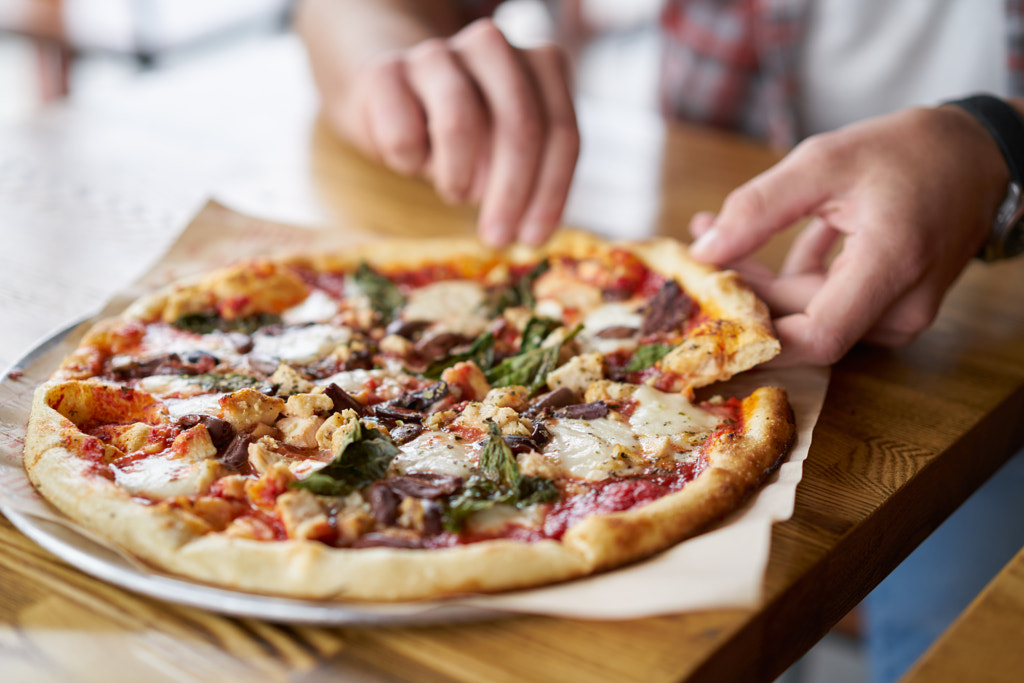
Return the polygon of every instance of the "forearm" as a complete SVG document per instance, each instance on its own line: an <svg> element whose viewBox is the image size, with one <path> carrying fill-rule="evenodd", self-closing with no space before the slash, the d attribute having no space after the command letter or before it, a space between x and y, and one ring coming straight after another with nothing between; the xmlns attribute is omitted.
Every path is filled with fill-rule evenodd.
<svg viewBox="0 0 1024 683"><path fill-rule="evenodd" d="M352 80L352 76L363 64L382 54L409 47L430 38L450 35L462 27L462 18L454 2L448 0L303 0L296 9L295 28L308 50L315 81L327 103L343 96Z"/></svg>

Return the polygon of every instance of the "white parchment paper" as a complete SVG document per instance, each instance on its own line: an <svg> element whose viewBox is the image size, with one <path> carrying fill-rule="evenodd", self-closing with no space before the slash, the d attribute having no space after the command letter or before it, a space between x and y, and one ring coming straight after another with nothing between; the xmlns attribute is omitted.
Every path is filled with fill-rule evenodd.
<svg viewBox="0 0 1024 683"><path fill-rule="evenodd" d="M504 611L599 619L628 619L707 608L751 607L760 599L769 552L772 524L792 516L795 493L828 384L828 370L813 368L751 371L715 389L721 394L742 396L758 386L771 384L786 387L797 421L797 440L786 461L747 505L711 530L641 563L600 575L550 587L493 596L474 596L437 602L378 604L306 601L239 593L161 574L70 521L35 493L22 468L21 455L32 392L76 344L92 320L114 314L143 292L170 281L256 255L344 247L344 242L370 238L345 236L275 224L237 214L212 203L201 212L162 259L133 288L119 294L98 316L68 330L59 330L37 345L0 380L0 509L21 530L51 552L84 571L121 587L155 597L230 614L282 621L321 623L410 623L488 617Z"/></svg>

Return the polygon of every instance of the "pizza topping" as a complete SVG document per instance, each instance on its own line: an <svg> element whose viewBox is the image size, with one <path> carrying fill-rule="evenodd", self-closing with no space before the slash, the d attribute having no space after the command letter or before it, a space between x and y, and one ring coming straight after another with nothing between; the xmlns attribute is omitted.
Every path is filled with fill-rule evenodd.
<svg viewBox="0 0 1024 683"><path fill-rule="evenodd" d="M585 353L573 357L565 364L549 372L546 377L546 383L552 389L567 388L578 394L582 394L591 384L604 378L605 374L605 365L603 356L598 353Z"/></svg>
<svg viewBox="0 0 1024 683"><path fill-rule="evenodd" d="M305 323L312 323L327 322L338 313L338 302L322 289L313 289L303 302L282 312L280 317L285 324L294 325Z"/></svg>
<svg viewBox="0 0 1024 683"><path fill-rule="evenodd" d="M623 373L635 373L652 367L665 356L672 351L674 347L662 344L648 344L640 347L632 356L629 361L623 369Z"/></svg>
<svg viewBox="0 0 1024 683"><path fill-rule="evenodd" d="M478 470L465 483L461 491L447 501L444 513L444 527L453 531L459 530L469 515L499 504L523 508L542 503L557 500L559 495L553 481L523 475L513 453L503 438L499 426L491 421L488 426L488 439L481 451Z"/></svg>
<svg viewBox="0 0 1024 683"><path fill-rule="evenodd" d="M557 418L583 419L588 420L606 417L609 412L609 405L603 401L594 401L594 402L570 405L559 409L554 412L553 416Z"/></svg>
<svg viewBox="0 0 1024 683"><path fill-rule="evenodd" d="M638 328L621 325L617 325L601 329L594 333L594 336L601 339L616 340L630 339L636 336L639 332Z"/></svg>
<svg viewBox="0 0 1024 683"><path fill-rule="evenodd" d="M669 332L682 329L685 325L695 307L693 300L683 291L675 280L669 280L661 288L647 306L646 313L641 330L642 335L648 335L661 332Z"/></svg>
<svg viewBox="0 0 1024 683"><path fill-rule="evenodd" d="M424 417L423 413L418 411L400 406L393 402L377 403L371 408L374 416L385 420L389 420L409 422L421 422Z"/></svg>
<svg viewBox="0 0 1024 683"><path fill-rule="evenodd" d="M391 429L389 433L393 441L400 446L414 439L422 433L424 429L423 425L418 423L411 423L397 426Z"/></svg>
<svg viewBox="0 0 1024 683"><path fill-rule="evenodd" d="M487 378L479 366L473 360L458 363L442 372L441 378L457 398L472 401L479 401L485 397L491 388Z"/></svg>
<svg viewBox="0 0 1024 683"><path fill-rule="evenodd" d="M385 324L393 319L395 312L405 304L405 298L394 282L363 263L352 275L351 282L356 291L367 298L372 309Z"/></svg>
<svg viewBox="0 0 1024 683"><path fill-rule="evenodd" d="M289 538L304 539L316 539L333 537L334 532L327 515L316 496L306 490L295 490L282 493L276 500L275 510L282 522Z"/></svg>
<svg viewBox="0 0 1024 683"><path fill-rule="evenodd" d="M461 438L456 434L444 431L424 431L423 433L402 445L399 453L392 462L392 471L402 475L439 474L457 477L465 477L470 474L472 466L466 440Z"/></svg>
<svg viewBox="0 0 1024 683"><path fill-rule="evenodd" d="M541 395L531 402L527 414L532 417L535 417L547 411L547 412L579 402L577 393L568 387L562 386Z"/></svg>
<svg viewBox="0 0 1024 683"><path fill-rule="evenodd" d="M604 479L613 472L632 467L634 456L639 450L640 445L629 424L610 417L594 419L560 419L547 426L553 438L543 453L549 457L571 476L579 479L591 481Z"/></svg>
<svg viewBox="0 0 1024 683"><path fill-rule="evenodd" d="M461 336L450 335L445 338L445 343L447 356L434 356L442 348L425 346L417 351L425 360L432 361L423 373L426 377L436 379L442 378L444 371L462 362L471 361L476 364L478 368L490 368L494 361L494 345L495 341L493 333L486 332L475 339L464 351L452 352L463 344L464 340Z"/></svg>
<svg viewBox="0 0 1024 683"><path fill-rule="evenodd" d="M550 268L550 262L545 258L526 271L520 268L518 276L499 266L495 268L493 278L499 282L488 289L486 297L485 312L489 317L496 317L506 310L519 307L532 308L536 302L533 290L535 281ZM507 276L510 281L500 282L506 278L502 276ZM502 269L505 273L496 273Z"/></svg>
<svg viewBox="0 0 1024 683"><path fill-rule="evenodd" d="M240 471L249 460L249 446L252 442L252 438L250 434L242 433L236 435L230 442L220 455L220 459L224 466L233 471Z"/></svg>
<svg viewBox="0 0 1024 683"><path fill-rule="evenodd" d="M719 417L692 404L682 395L663 392L645 385L637 388L633 395L637 405L630 418L630 425L636 434L644 436L674 435L697 432L708 432L716 428L721 421Z"/></svg>
<svg viewBox="0 0 1024 683"><path fill-rule="evenodd" d="M177 329L203 335L217 331L221 332L250 334L258 330L281 322L281 317L275 314L265 313L256 313L240 317L226 318L214 311L188 313L174 319L172 323Z"/></svg>
<svg viewBox="0 0 1024 683"><path fill-rule="evenodd" d="M333 382L325 387L322 393L332 400L332 409L336 412L341 412L344 410L352 410L359 414L363 409L363 405L337 384Z"/></svg>
<svg viewBox="0 0 1024 683"><path fill-rule="evenodd" d="M312 324L308 325L284 327L269 333L265 330L253 335L253 353L298 364L309 364L321 359L336 349L339 345L352 340L352 331L347 327L341 327L325 324Z"/></svg>
<svg viewBox="0 0 1024 683"><path fill-rule="evenodd" d="M251 388L246 388L227 395L220 399L220 417L229 422L238 431L250 431L258 424L272 425L284 408L286 402L280 398L270 396Z"/></svg>
<svg viewBox="0 0 1024 683"><path fill-rule="evenodd" d="M561 348L581 331L582 324L559 335L559 331L566 328L558 328L537 347L524 331L524 341L526 348L516 355L507 358L487 372L487 378L493 386L503 386L518 385L527 387L531 393L535 393L547 383L550 373L558 367Z"/></svg>
<svg viewBox="0 0 1024 683"><path fill-rule="evenodd" d="M454 494L459 488L462 482L461 478L442 474L420 474L395 477L388 480L388 485L403 496L424 499L437 499Z"/></svg>
<svg viewBox="0 0 1024 683"><path fill-rule="evenodd" d="M217 358L211 354L196 350L187 353L182 356L177 353L169 353L142 361L123 356L115 356L110 359L109 366L110 373L117 379L122 381L147 377L153 375L197 375L210 372L218 363Z"/></svg>
<svg viewBox="0 0 1024 683"><path fill-rule="evenodd" d="M336 447L334 459L323 468L293 485L323 495L339 496L358 490L385 477L390 463L400 451L391 440L389 435L372 427L365 429L357 418L350 421L352 426L344 440L336 446L336 440L332 439L332 446Z"/></svg>
<svg viewBox="0 0 1024 683"><path fill-rule="evenodd" d="M200 414L189 414L183 416L177 420L177 424L184 429L190 429L198 424L203 424L207 430L213 445L218 450L223 449L234 437L235 433L230 423L226 421L210 415Z"/></svg>
<svg viewBox="0 0 1024 683"><path fill-rule="evenodd" d="M489 321L483 309L485 294L482 284L468 280L448 280L430 284L411 291L407 302L402 311L402 320L426 321L433 323L441 331L475 337L485 330Z"/></svg>
<svg viewBox="0 0 1024 683"><path fill-rule="evenodd" d="M267 380L273 388L275 394L284 397L288 397L297 394L307 394L312 390L314 385L289 365L282 362Z"/></svg>

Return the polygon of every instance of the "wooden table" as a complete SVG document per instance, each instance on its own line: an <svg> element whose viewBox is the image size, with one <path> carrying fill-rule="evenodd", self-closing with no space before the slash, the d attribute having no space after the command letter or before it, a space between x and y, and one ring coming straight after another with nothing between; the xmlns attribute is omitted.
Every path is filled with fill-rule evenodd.
<svg viewBox="0 0 1024 683"><path fill-rule="evenodd" d="M775 527L763 601L756 609L711 611L626 622L589 622L537 617L424 627L346 628L298 627L232 618L142 598L92 579L58 561L0 519L0 677L5 681L132 680L475 680L737 681L770 680L799 657L1024 442L1024 308L1018 303L1024 260L990 267L972 266L952 293L933 329L903 351L858 347L836 366L796 500L794 517ZM329 223L334 230L470 232L472 212L443 206L424 184L396 178L353 155L317 122L315 100L296 43L286 40L143 82L127 96L73 104L0 134L0 324L0 366L12 360L46 332L87 311L143 271L210 193L244 211ZM568 216L570 223L607 231L656 232L682 236L693 210L717 207L729 189L777 160L776 153L736 138L684 127L664 127L651 117L584 106L584 153ZM780 243L766 253L777 260Z"/></svg>

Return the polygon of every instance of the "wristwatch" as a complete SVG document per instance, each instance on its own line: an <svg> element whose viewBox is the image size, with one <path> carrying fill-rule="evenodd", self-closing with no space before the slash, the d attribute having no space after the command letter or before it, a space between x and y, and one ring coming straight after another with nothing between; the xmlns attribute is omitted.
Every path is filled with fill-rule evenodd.
<svg viewBox="0 0 1024 683"><path fill-rule="evenodd" d="M998 97L985 94L980 94L948 102L965 110L983 124L999 147L1010 170L1011 179L1006 196L998 209L988 239L978 256L984 261L993 261L1014 257L1024 253L1024 121L1016 109Z"/></svg>

